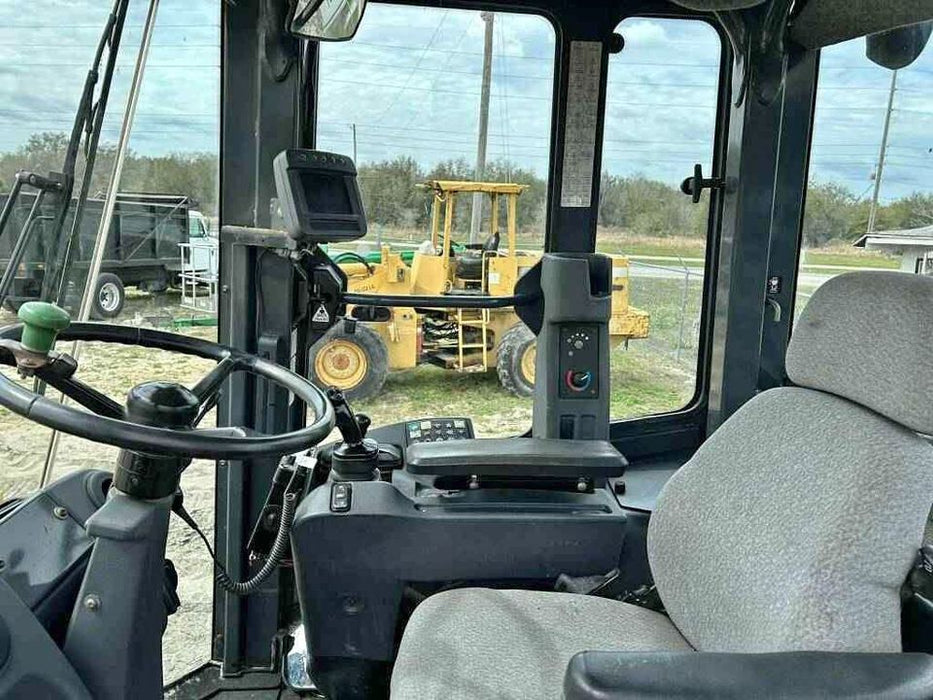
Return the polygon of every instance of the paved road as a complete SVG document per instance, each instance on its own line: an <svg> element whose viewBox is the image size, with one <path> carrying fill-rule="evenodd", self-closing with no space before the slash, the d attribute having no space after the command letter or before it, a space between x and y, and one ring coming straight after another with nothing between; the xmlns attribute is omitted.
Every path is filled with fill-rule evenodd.
<svg viewBox="0 0 933 700"><path fill-rule="evenodd" d="M684 269L673 266L664 266L645 263L633 260L631 264L631 276L641 278L670 279L683 280L686 274ZM837 271L815 272L806 271L799 273L797 285L816 288L835 276L845 272L850 269L841 267ZM688 268L691 280L702 280L704 276L704 270L700 268Z"/></svg>
<svg viewBox="0 0 933 700"><path fill-rule="evenodd" d="M643 278L683 279L685 275L684 265L686 265L692 280L702 280L704 276L703 266L705 262L702 258L680 258L676 256L654 256L628 255L632 266L631 275ZM798 277L798 286L816 288L831 278L844 272L871 268L840 266L805 266ZM387 238L383 240L399 249L411 249L418 246L408 241L392 240Z"/></svg>

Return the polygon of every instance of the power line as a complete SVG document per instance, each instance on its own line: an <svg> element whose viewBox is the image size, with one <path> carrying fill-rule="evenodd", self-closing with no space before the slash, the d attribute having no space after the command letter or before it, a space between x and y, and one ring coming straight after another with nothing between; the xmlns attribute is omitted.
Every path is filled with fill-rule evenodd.
<svg viewBox="0 0 933 700"><path fill-rule="evenodd" d="M0 27L0 31L7 29L22 29L45 30L60 32L65 28L59 24L5 24ZM220 29L222 25L213 23L203 24L170 24L160 23L158 29L173 28L185 28L196 29L209 28ZM67 24L67 30L80 29L93 29L100 32L105 24L103 22L99 24ZM141 24L127 22L123 25L125 29L141 29L145 26Z"/></svg>
<svg viewBox="0 0 933 700"><path fill-rule="evenodd" d="M463 135L462 131L456 130L422 127L406 127L357 122L357 126L361 129L381 131L394 131L406 133L411 132L456 135ZM669 145L712 145L712 136L707 139L674 140L666 139L617 139L605 138L603 143L611 143L626 144L631 143ZM501 133L491 132L490 137L531 140L550 143L550 135L542 136L534 136L510 133L506 135ZM865 143L845 143L833 144L826 142L817 142L813 144L814 148L835 147L865 147ZM347 122L340 120L319 119L317 125L327 127L327 125L339 125L342 129ZM914 148L909 146L892 145L888 148ZM471 139L467 135L465 139Z"/></svg>
<svg viewBox="0 0 933 700"><path fill-rule="evenodd" d="M57 50L70 49L95 49L97 44L77 44L47 43L0 43L0 48L12 48L16 49L27 48L53 48ZM203 44L193 44L185 42L177 43L158 43L156 42L151 45L151 49L162 48L184 48L213 49L220 50L220 46L219 42L215 42Z"/></svg>
<svg viewBox="0 0 933 700"><path fill-rule="evenodd" d="M508 106L508 80L504 80L497 83L500 90L499 108L502 132L505 138L506 152L506 158L507 162L511 162L509 136L511 123ZM497 37L502 57L500 61L505 69L506 65L504 31L501 24L497 26ZM507 179L511 181L511 170L507 169ZM507 74L507 70L503 71Z"/></svg>
<svg viewBox="0 0 933 700"><path fill-rule="evenodd" d="M405 69L416 68L409 65L367 61L359 61L324 57L320 61L340 65L351 65L381 67L393 69ZM449 69L446 62L442 68L417 67L416 70L420 73L435 73L461 75L481 77L482 71L468 71ZM543 80L553 82L553 73L546 76L537 76L522 74L496 73L497 78L525 80ZM493 58L504 58L503 54L497 53ZM447 63L454 52L447 52ZM325 82L330 78L324 78Z"/></svg>
<svg viewBox="0 0 933 700"><path fill-rule="evenodd" d="M438 36L443 25L450 11L446 9L441 16L435 29L428 43L424 47L414 67L407 77L404 85L396 93L389 105L382 113L380 120L384 119L394 107L402 93L408 88L410 82L425 56Z"/></svg>
<svg viewBox="0 0 933 700"><path fill-rule="evenodd" d="M147 116L161 118L207 118L219 120L220 116L219 111L216 113L188 113L174 112L170 113L166 112L139 112L138 116ZM64 117L73 117L74 111L65 109L57 110L11 110L0 108L0 116L11 115L34 116L38 114L47 114L56 115ZM120 116L114 116L110 115L104 119L118 120Z"/></svg>
<svg viewBox="0 0 933 700"><path fill-rule="evenodd" d="M352 44L360 46L371 46L383 48L390 48L394 50L405 50L412 51L425 50L430 47L425 47L395 44L389 44L354 40ZM509 57L522 59L554 61L554 55L548 56L527 56L516 54L509 54ZM454 51L442 48L434 50L461 55L467 55L482 56L482 52L459 50Z"/></svg>
<svg viewBox="0 0 933 700"><path fill-rule="evenodd" d="M420 102L417 106L416 110L408 119L405 126L407 128L411 126L423 110L425 102ZM465 26L463 31L457 41L454 47L455 49L459 47L468 33L469 26ZM445 59L444 66L437 72L445 72L450 62L453 55L452 53L448 53ZM435 76L431 82L430 89L434 89L440 76Z"/></svg>
<svg viewBox="0 0 933 700"><path fill-rule="evenodd" d="M614 151L658 153L657 145L672 146L683 153L695 153L697 149L678 147L676 142L658 142L648 140L644 141L637 139L622 140L604 139L603 144L610 144L604 151ZM439 138L435 136L413 136L407 137L403 134L373 135L377 139L396 139L409 140L414 143L431 142L449 143L455 145L472 145L473 139L463 132L437 130L433 132L445 135L457 136L458 138L449 139ZM508 148L550 150L549 139L543 138L535 139L542 142L542 145L528 144L510 144L508 138L495 134L489 136L503 139L501 146ZM317 133L338 140L343 134L343 130L335 126L326 126ZM615 148L611 144L645 144L644 148ZM705 148L712 148L712 138L708 141L691 142ZM374 142L372 136L367 142ZM654 143L653 148L647 145Z"/></svg>
<svg viewBox="0 0 933 700"><path fill-rule="evenodd" d="M410 142L402 135L377 136L378 140L368 139L366 143L377 144L388 144L413 148L425 143L436 143L467 147L472 145L472 140L466 139L447 139L435 137L411 137ZM494 144L508 152L512 150L519 154L526 154L529 150L550 152L550 145L510 144L507 140L502 143ZM659 154L658 147L629 147L621 148L609 145L603 148L603 152L614 153L638 153ZM703 144L701 149L678 148L663 150L661 154L670 155L685 154L685 157L696 153L700 150L708 150L712 148L712 141ZM342 130L331 130L329 127L327 131L319 131L319 136L337 141L341 140L343 136ZM645 142L634 140L627 143L640 144ZM397 140L390 141L385 139L401 139L401 143ZM608 144L621 142L614 142L604 141Z"/></svg>
<svg viewBox="0 0 933 700"><path fill-rule="evenodd" d="M613 101L609 100L606 104L631 109L645 107L668 109L714 110L718 106L714 103L706 105L694 103L658 103L623 101ZM398 90L397 95L411 87L407 85L398 85L331 78L327 82ZM460 90L447 90L439 89L427 90L419 88L423 94L449 94L464 97L480 97L481 93L473 92L467 92ZM553 102L552 96L513 94L510 99Z"/></svg>

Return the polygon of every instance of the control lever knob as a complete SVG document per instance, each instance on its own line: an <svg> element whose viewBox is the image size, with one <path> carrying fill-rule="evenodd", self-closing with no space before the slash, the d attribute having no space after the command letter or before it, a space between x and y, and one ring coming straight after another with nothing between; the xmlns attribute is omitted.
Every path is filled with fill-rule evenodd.
<svg viewBox="0 0 933 700"><path fill-rule="evenodd" d="M379 476L378 468L379 446L375 441L364 437L371 422L368 416L354 414L342 392L334 387L327 391L335 413L335 422L343 441L334 447L331 456L332 471L331 478L336 481L378 480Z"/></svg>
<svg viewBox="0 0 933 700"><path fill-rule="evenodd" d="M331 388L327 393L333 407L335 415L335 423L346 445L355 446L362 444L365 432L358 419L354 414L345 397L339 389ZM366 429L369 425L369 419L366 417Z"/></svg>
<svg viewBox="0 0 933 700"><path fill-rule="evenodd" d="M360 430L361 434L364 438L368 430L371 425L371 420L369 416L364 414L356 414L356 420Z"/></svg>
<svg viewBox="0 0 933 700"><path fill-rule="evenodd" d="M21 344L24 349L37 354L47 355L54 346L58 333L68 327L70 323L70 317L65 310L51 303L34 301L23 304L18 311L18 316L24 325L21 337Z"/></svg>

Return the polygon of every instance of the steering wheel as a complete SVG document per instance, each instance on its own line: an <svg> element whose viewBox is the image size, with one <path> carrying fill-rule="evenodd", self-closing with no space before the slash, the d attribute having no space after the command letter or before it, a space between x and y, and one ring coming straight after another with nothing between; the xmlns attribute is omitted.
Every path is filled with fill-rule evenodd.
<svg viewBox="0 0 933 700"><path fill-rule="evenodd" d="M273 362L217 343L161 331L109 324L79 323L70 326L67 313L54 305L31 301L20 308L19 316L23 323L0 329L0 364L15 366L37 377L91 411L90 413L45 397L21 386L0 372L0 406L37 423L62 432L133 451L166 456L241 460L295 453L321 442L331 432L335 421L333 408L325 392L303 377ZM175 383L155 381L138 385L129 392L126 408L89 385L72 378L78 364L68 355L51 352L57 336L58 340L115 343L156 349L217 361L217 365L191 389ZM310 426L280 435L261 435L242 427L196 428L198 421L215 405L222 385L231 374L242 371L256 375L289 391L313 410L316 419Z"/></svg>

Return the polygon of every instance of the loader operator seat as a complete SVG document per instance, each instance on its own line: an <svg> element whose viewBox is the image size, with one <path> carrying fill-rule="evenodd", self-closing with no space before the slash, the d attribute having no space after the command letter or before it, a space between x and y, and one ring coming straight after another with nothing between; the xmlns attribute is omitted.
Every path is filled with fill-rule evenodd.
<svg viewBox="0 0 933 700"><path fill-rule="evenodd" d="M392 700L442 697L446 700L497 698L559 698L569 660L584 650L634 651L771 652L803 651L900 652L901 644L899 592L920 545L933 498L933 447L919 435L933 433L933 278L894 272L857 272L830 279L813 296L798 322L785 359L791 385L766 391L752 398L714 433L664 487L648 529L648 555L657 590L669 616L613 600L579 595L512 590L460 589L435 594L416 609L404 633L392 678Z"/></svg>
<svg viewBox="0 0 933 700"><path fill-rule="evenodd" d="M499 232L495 232L486 239L479 250L469 250L460 255L457 262L457 276L465 280L469 280L473 281L482 279L483 267L483 256L488 253L494 253L498 250L500 243L500 236Z"/></svg>

